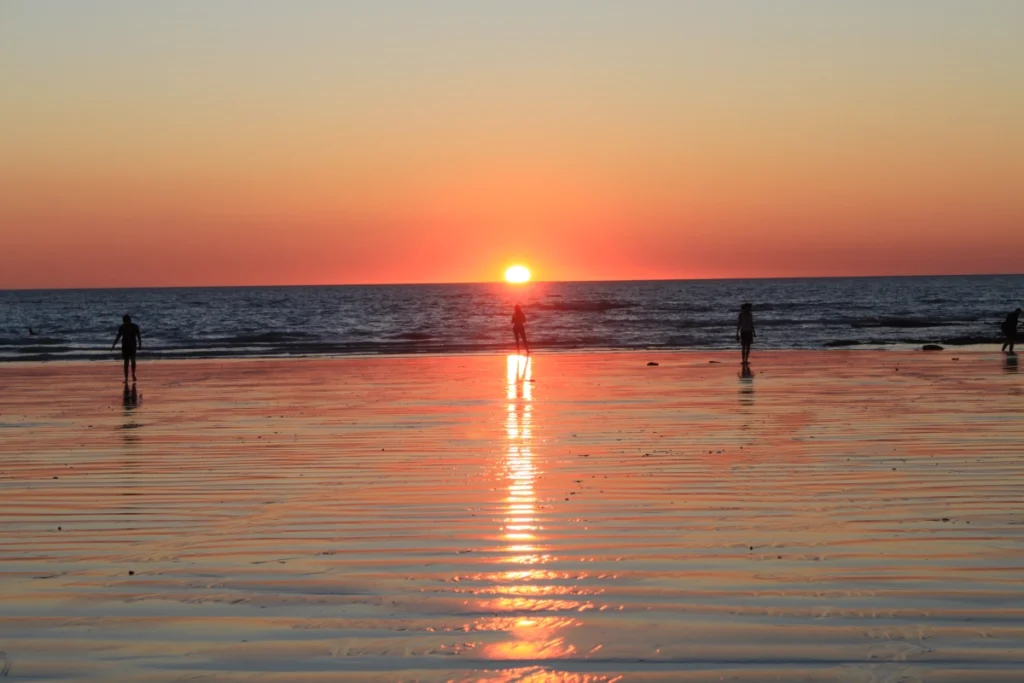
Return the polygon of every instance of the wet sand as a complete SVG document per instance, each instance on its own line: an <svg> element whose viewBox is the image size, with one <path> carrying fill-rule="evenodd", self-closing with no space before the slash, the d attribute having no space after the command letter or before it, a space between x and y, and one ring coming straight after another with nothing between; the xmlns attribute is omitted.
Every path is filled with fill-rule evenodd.
<svg viewBox="0 0 1024 683"><path fill-rule="evenodd" d="M139 404L122 401L119 363L5 365L0 368L0 662L12 680L505 681L1021 681L1024 661L1024 378L996 352L756 352L752 378L740 377L736 354L648 353L535 356L529 366L503 356L145 363L140 366Z"/></svg>

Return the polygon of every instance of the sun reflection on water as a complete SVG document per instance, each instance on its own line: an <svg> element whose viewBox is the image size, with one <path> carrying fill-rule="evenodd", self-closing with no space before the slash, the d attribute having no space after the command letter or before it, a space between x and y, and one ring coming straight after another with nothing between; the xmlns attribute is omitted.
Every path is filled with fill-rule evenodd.
<svg viewBox="0 0 1024 683"><path fill-rule="evenodd" d="M506 430L508 438L508 448L505 471L507 482L506 515L503 528L504 539L510 544L505 550L512 555L506 560L519 563L529 563L530 556L522 554L537 552L537 547L531 543L536 540L538 528L536 517L536 498L534 488L536 473L530 442L532 438L532 357L510 354L507 359L507 409Z"/></svg>
<svg viewBox="0 0 1024 683"><path fill-rule="evenodd" d="M497 660L527 660L564 658L579 654L573 644L567 642L561 632L580 623L572 614L594 606L587 601L579 601L577 589L564 584L566 577L540 567L551 559L546 552L535 487L538 474L532 447L533 431L533 359L527 356L509 355L507 359L506 413L507 453L502 471L506 492L501 534L505 543L497 563L519 567L491 575L494 584L476 592L481 598L478 608L495 614L478 620L474 626L481 631L500 632L506 636L483 647L485 657Z"/></svg>
<svg viewBox="0 0 1024 683"><path fill-rule="evenodd" d="M534 387L531 382L534 365L530 356L510 355L508 359L507 382L508 414L505 425L509 443L505 467L505 473L508 480L508 495L505 509L504 538L510 545L504 550L513 555L507 560L519 563L528 563L531 557L522 553L536 553L538 549L531 542L537 541L537 497L534 492L534 480L537 476L537 470L534 465L534 455L530 449L530 440L534 434L531 423L534 416Z"/></svg>

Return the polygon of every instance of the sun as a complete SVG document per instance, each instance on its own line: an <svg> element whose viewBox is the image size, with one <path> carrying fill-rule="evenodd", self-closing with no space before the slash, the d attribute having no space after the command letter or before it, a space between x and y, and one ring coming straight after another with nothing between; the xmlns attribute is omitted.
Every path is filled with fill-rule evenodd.
<svg viewBox="0 0 1024 683"><path fill-rule="evenodd" d="M506 270L505 275L506 280L511 283L519 284L528 282L530 280L531 276L529 269L521 265L513 265Z"/></svg>

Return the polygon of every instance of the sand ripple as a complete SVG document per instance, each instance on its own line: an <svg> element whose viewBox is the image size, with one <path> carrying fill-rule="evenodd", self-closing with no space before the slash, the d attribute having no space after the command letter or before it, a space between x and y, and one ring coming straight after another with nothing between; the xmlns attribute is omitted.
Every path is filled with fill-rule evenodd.
<svg viewBox="0 0 1024 683"><path fill-rule="evenodd" d="M0 651L8 676L62 680L153 681L193 679L284 681L760 681L1019 681L1024 664L1024 481L1021 377L996 354L935 354L782 352L758 357L754 378L739 377L732 356L685 353L651 356L635 354L542 356L531 361L494 357L151 363L142 367L141 399L122 402L115 365L49 365L0 367Z"/></svg>

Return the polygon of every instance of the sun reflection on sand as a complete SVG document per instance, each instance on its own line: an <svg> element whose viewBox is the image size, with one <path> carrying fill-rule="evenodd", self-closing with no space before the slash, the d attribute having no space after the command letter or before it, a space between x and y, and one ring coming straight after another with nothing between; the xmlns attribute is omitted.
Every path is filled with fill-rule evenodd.
<svg viewBox="0 0 1024 683"><path fill-rule="evenodd" d="M575 647L557 634L568 627L579 625L579 621L571 617L546 613L578 611L588 605L569 598L575 594L574 588L554 582L554 573L538 567L497 572L492 576L496 584L479 592L492 597L483 599L479 607L496 615L476 621L476 628L482 631L501 631L509 636L504 640L486 645L484 655L492 659L554 659L578 654ZM506 428L508 444L504 473L507 490L502 536L506 543L499 563L527 566L541 565L550 560L543 546L543 527L538 519L535 483L537 472L531 443L533 435L533 412L532 357L510 354L507 358L507 403Z"/></svg>
<svg viewBox="0 0 1024 683"><path fill-rule="evenodd" d="M518 355L509 355L507 361L507 395L508 401L506 427L508 439L508 450L505 469L508 482L508 495L506 499L506 516L503 529L505 539L510 544L505 551L514 554L508 561L526 563L531 558L520 554L537 552L537 548L533 545L538 529L536 518L536 500L534 485L536 474L530 442L532 438L532 358Z"/></svg>

